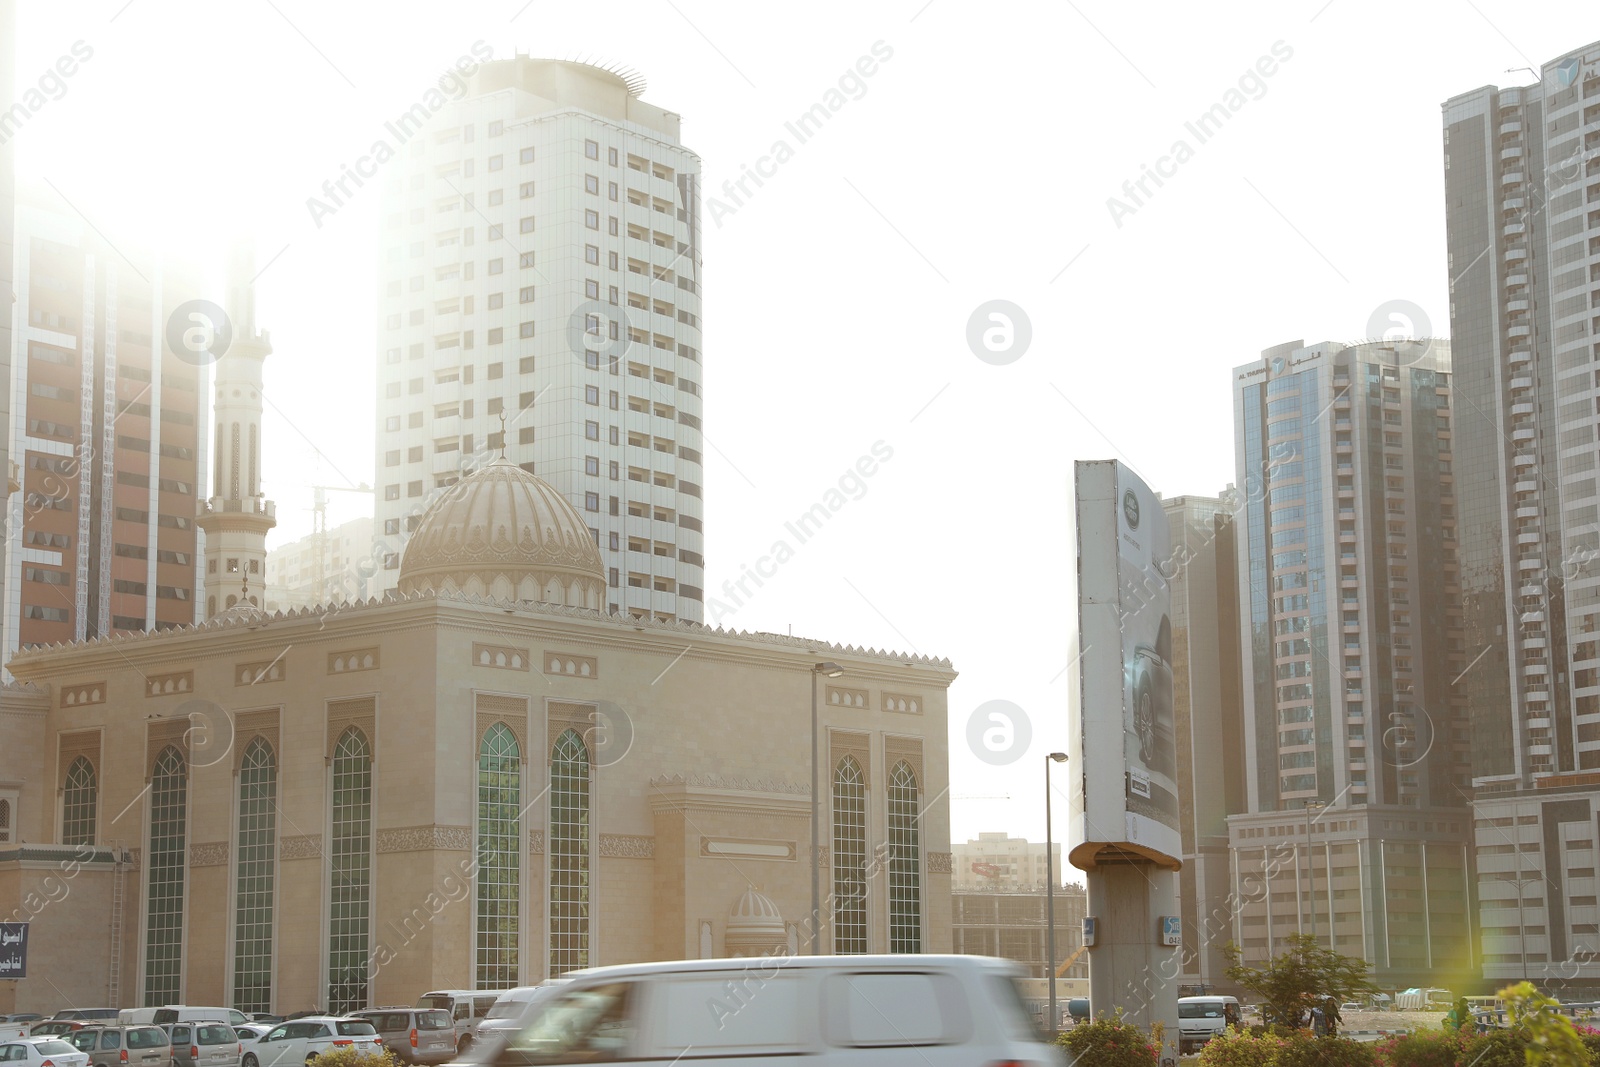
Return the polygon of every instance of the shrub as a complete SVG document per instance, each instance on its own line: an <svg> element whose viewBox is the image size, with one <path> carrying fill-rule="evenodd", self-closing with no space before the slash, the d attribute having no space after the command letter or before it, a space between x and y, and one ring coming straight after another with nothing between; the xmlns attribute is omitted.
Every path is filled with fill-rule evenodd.
<svg viewBox="0 0 1600 1067"><path fill-rule="evenodd" d="M363 1052L351 1046L328 1050L315 1058L315 1067L403 1067L402 1063L394 1053L386 1049L376 1053Z"/></svg>
<svg viewBox="0 0 1600 1067"><path fill-rule="evenodd" d="M1279 1052L1285 1043L1285 1039L1279 1036L1267 1034L1263 1027L1251 1027L1247 1032L1231 1027L1222 1034L1211 1038L1202 1048L1198 1061L1201 1067L1273 1067Z"/></svg>
<svg viewBox="0 0 1600 1067"><path fill-rule="evenodd" d="M1103 1017L1080 1023L1059 1035L1058 1044L1072 1051L1074 1061L1101 1067L1158 1067L1160 1060L1160 1046L1152 1042L1141 1028L1121 1020L1120 1013L1110 1018Z"/></svg>
<svg viewBox="0 0 1600 1067"><path fill-rule="evenodd" d="M1524 1035L1517 1030L1501 1029L1467 1039L1462 1058L1463 1062L1478 1067L1527 1067L1527 1052L1529 1045Z"/></svg>
<svg viewBox="0 0 1600 1067"><path fill-rule="evenodd" d="M1420 1031L1383 1042L1377 1048L1379 1062L1394 1067L1461 1067L1472 1060L1463 1057L1464 1045L1463 1036L1453 1031Z"/></svg>
<svg viewBox="0 0 1600 1067"><path fill-rule="evenodd" d="M1344 1037L1298 1037L1287 1040L1271 1067L1375 1067L1374 1045L1345 1038Z"/></svg>

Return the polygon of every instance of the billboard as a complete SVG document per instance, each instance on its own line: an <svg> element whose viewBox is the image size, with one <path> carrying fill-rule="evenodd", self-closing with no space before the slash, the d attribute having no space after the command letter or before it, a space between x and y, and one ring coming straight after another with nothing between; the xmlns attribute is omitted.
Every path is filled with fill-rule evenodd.
<svg viewBox="0 0 1600 1067"><path fill-rule="evenodd" d="M0 923L0 980L26 979L28 929L30 925L26 922Z"/></svg>
<svg viewBox="0 0 1600 1067"><path fill-rule="evenodd" d="M1075 463L1074 535L1078 586L1078 626L1070 656L1068 772L1072 780L1067 837L1068 859L1082 870L1097 865L1097 855L1108 848L1131 852L1175 870L1182 864L1178 823L1170 590L1163 572L1171 563L1170 532L1159 498L1125 464L1110 460Z"/></svg>

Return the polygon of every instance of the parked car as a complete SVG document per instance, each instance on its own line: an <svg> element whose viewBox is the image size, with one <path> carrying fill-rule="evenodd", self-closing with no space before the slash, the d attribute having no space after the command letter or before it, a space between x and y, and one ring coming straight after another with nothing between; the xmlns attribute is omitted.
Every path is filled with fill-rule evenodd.
<svg viewBox="0 0 1600 1067"><path fill-rule="evenodd" d="M243 1048L240 1037L229 1023L218 1021L203 1022L177 1022L170 1027L173 1067L240 1067Z"/></svg>
<svg viewBox="0 0 1600 1067"><path fill-rule="evenodd" d="M43 1021L45 1017L41 1014L37 1013L12 1013L5 1015L0 1015L0 1022L9 1023L29 1023Z"/></svg>
<svg viewBox="0 0 1600 1067"><path fill-rule="evenodd" d="M168 1034L162 1028L151 1025L122 1026L118 1025L89 1025L67 1036L66 1040L80 1051L89 1053L91 1067L168 1067L172 1059L172 1048Z"/></svg>
<svg viewBox="0 0 1600 1067"><path fill-rule="evenodd" d="M255 1022L234 1027L242 1043L254 1042L271 1030L274 1024L269 1022Z"/></svg>
<svg viewBox="0 0 1600 1067"><path fill-rule="evenodd" d="M284 1016L267 1013L250 1013L250 1022L272 1024L286 1021Z"/></svg>
<svg viewBox="0 0 1600 1067"><path fill-rule="evenodd" d="M634 964L571 972L522 1029L511 1036L494 1062L508 1064L628 1061L639 1067L666 1067L688 1056L717 1059L722 1067L736 1067L799 1056L810 1067L946 1067L999 1062L1034 1067L1060 1063L1057 1053L1037 1027L1018 987L1025 973L1009 961L975 956L931 955L866 955L704 960Z"/></svg>
<svg viewBox="0 0 1600 1067"><path fill-rule="evenodd" d="M57 1037L29 1038L0 1045L0 1060L6 1063L8 1067L43 1067L47 1064L57 1067L87 1067L89 1060L88 1055L75 1049L69 1044Z"/></svg>
<svg viewBox="0 0 1600 1067"><path fill-rule="evenodd" d="M540 1009L539 1005L565 980L560 978L550 980L537 986L518 987L508 991L499 998L483 1019L479 1021L469 1039L473 1059L479 1061L488 1060L511 1034L522 1028L531 1018L531 1013Z"/></svg>
<svg viewBox="0 0 1600 1067"><path fill-rule="evenodd" d="M242 1067L298 1067L309 1062L328 1049L336 1047L353 1047L362 1052L377 1053L385 1047L369 1020L350 1017L320 1016L299 1019L276 1026L243 1052Z"/></svg>
<svg viewBox="0 0 1600 1067"><path fill-rule="evenodd" d="M363 1010L352 1013L352 1017L364 1019L371 1023L382 1040L384 1047L405 1063L427 1065L441 1064L457 1057L454 1022L446 1010L397 1006L388 1008Z"/></svg>
<svg viewBox="0 0 1600 1067"><path fill-rule="evenodd" d="M152 1024L167 1027L177 1022L219 1021L234 1025L242 1025L251 1021L244 1013L228 1008L216 1006L168 1005L156 1008L124 1009L117 1014L117 1021L123 1025L136 1024Z"/></svg>
<svg viewBox="0 0 1600 1067"><path fill-rule="evenodd" d="M1238 1026L1242 1020L1238 1000L1231 996L1194 996L1179 998L1178 1003L1180 1054L1186 1055L1201 1048L1212 1038L1223 1034L1228 1026Z"/></svg>
<svg viewBox="0 0 1600 1067"><path fill-rule="evenodd" d="M48 1020L29 1025L29 1037L58 1037L83 1027L83 1023L65 1020Z"/></svg>
<svg viewBox="0 0 1600 1067"><path fill-rule="evenodd" d="M506 990L440 990L424 993L416 1003L416 1007L440 1009L450 1012L455 1025L458 1049L463 1052L471 1045L471 1035L479 1020L483 1019Z"/></svg>
<svg viewBox="0 0 1600 1067"><path fill-rule="evenodd" d="M52 1016L52 1020L65 1020L83 1022L97 1021L102 1022L116 1022L118 1015L118 1009L112 1008L92 1008L90 1009L65 1009L57 1012Z"/></svg>

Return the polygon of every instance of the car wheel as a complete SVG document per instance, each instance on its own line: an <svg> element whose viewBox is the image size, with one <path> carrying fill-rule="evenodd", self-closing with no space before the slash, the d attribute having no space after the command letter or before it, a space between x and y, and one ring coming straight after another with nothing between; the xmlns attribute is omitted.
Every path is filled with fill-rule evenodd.
<svg viewBox="0 0 1600 1067"><path fill-rule="evenodd" d="M259 1067L258 1058L252 1053L247 1053L243 1058L241 1067Z"/></svg>
<svg viewBox="0 0 1600 1067"><path fill-rule="evenodd" d="M1152 762L1155 752L1155 740L1153 720L1153 698L1152 687L1147 683L1141 690L1136 708L1136 727L1140 743L1140 758L1148 766Z"/></svg>

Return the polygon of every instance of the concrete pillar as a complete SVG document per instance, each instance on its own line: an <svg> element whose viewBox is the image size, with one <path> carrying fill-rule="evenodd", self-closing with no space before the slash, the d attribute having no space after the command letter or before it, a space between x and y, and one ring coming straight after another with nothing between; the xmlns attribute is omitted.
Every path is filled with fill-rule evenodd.
<svg viewBox="0 0 1600 1067"><path fill-rule="evenodd" d="M1089 949L1091 1010L1096 1017L1121 1009L1125 1021L1146 1029L1158 1021L1165 1025L1162 1059L1177 1063L1178 1045L1177 989L1181 968L1181 948L1161 945L1160 916L1176 915L1177 873L1146 862L1099 865L1087 872L1088 913L1097 918L1096 944Z"/></svg>

